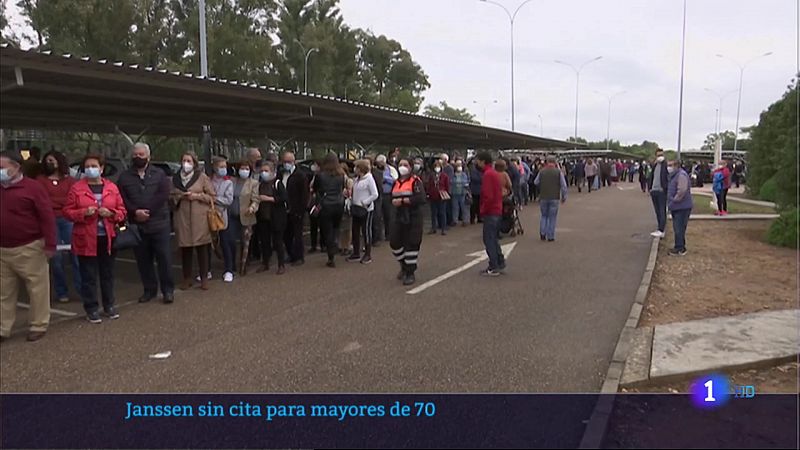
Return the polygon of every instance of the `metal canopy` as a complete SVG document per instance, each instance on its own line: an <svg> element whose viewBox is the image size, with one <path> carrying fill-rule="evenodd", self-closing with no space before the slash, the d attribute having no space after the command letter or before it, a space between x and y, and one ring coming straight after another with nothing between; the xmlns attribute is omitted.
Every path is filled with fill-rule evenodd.
<svg viewBox="0 0 800 450"><path fill-rule="evenodd" d="M3 44L0 50L0 74L2 98L0 105L0 128L38 128L110 133L116 130L147 130L147 134L180 137L199 136L203 125L209 125L215 137L289 139L333 143L360 143L455 148L496 149L554 149L575 147L570 143L445 119L434 118L396 109L314 94L308 94L232 80L224 80L105 60L21 50Z"/></svg>

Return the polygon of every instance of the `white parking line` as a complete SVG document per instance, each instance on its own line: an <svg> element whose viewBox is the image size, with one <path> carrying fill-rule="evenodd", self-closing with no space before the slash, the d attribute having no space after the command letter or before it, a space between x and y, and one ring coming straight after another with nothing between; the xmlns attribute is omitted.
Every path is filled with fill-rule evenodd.
<svg viewBox="0 0 800 450"><path fill-rule="evenodd" d="M72 312L58 309L54 308L50 308L50 312L55 314L64 316L68 317L72 317L77 316L77 313ZM25 309L30 309L30 305L28 304L18 302L17 307Z"/></svg>

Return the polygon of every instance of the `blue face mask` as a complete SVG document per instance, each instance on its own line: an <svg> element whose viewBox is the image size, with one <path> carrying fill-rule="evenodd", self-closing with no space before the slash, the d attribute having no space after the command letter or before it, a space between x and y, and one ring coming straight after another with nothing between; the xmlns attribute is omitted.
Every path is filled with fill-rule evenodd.
<svg viewBox="0 0 800 450"><path fill-rule="evenodd" d="M262 181L267 182L271 181L275 179L275 174L272 172L261 172L260 176Z"/></svg>
<svg viewBox="0 0 800 450"><path fill-rule="evenodd" d="M88 167L90 168L85 168L84 172L87 178L91 179L95 179L100 178L100 169L97 167Z"/></svg>
<svg viewBox="0 0 800 450"><path fill-rule="evenodd" d="M9 181L11 177L10 176L8 173L8 169L7 168L4 168L0 169L0 182L5 182Z"/></svg>
<svg viewBox="0 0 800 450"><path fill-rule="evenodd" d="M227 176L227 168L218 168L217 171L217 175L221 177L223 177Z"/></svg>
<svg viewBox="0 0 800 450"><path fill-rule="evenodd" d="M285 163L284 165L284 169L290 173L294 171L295 167L295 165L291 163Z"/></svg>
<svg viewBox="0 0 800 450"><path fill-rule="evenodd" d="M251 173L250 170L242 169L241 169L238 171L240 178L246 179L249 178Z"/></svg>

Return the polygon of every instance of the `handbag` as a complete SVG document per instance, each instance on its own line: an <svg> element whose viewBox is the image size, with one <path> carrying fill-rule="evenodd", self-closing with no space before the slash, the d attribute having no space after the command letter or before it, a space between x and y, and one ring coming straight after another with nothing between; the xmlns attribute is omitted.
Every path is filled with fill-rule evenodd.
<svg viewBox="0 0 800 450"><path fill-rule="evenodd" d="M225 229L225 224L222 212L217 209L215 205L211 205L211 207L207 213L208 221L209 228L211 232L216 232L221 231Z"/></svg>
<svg viewBox="0 0 800 450"><path fill-rule="evenodd" d="M350 210L350 214L353 218L362 219L367 217L369 212L367 208L364 207L359 205L352 204Z"/></svg>
<svg viewBox="0 0 800 450"><path fill-rule="evenodd" d="M142 239L138 225L126 222L118 225L116 228L116 234L112 247L113 251L119 251L131 249L136 247L141 243Z"/></svg>

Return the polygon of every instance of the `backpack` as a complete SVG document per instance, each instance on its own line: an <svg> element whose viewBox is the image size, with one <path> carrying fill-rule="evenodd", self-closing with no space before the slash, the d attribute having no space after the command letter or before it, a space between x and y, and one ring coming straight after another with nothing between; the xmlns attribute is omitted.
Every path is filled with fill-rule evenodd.
<svg viewBox="0 0 800 450"><path fill-rule="evenodd" d="M713 176L713 185L712 187L714 192L718 194L724 190L724 176L722 171L716 171Z"/></svg>

